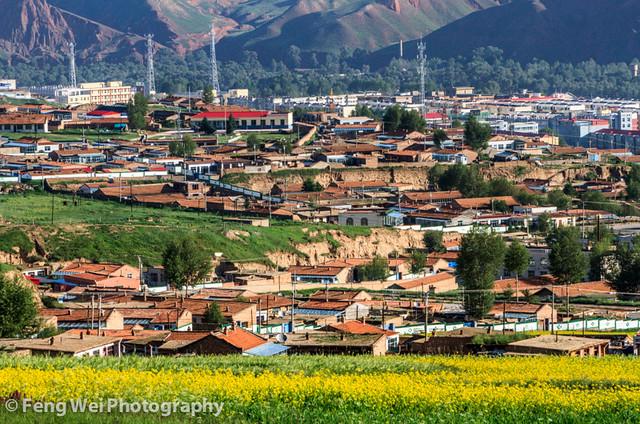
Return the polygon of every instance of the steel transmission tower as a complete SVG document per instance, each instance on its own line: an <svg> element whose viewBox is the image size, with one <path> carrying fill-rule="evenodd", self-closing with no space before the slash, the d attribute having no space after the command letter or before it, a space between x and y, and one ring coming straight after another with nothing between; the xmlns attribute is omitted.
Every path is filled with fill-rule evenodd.
<svg viewBox="0 0 640 424"><path fill-rule="evenodd" d="M146 95L150 97L156 95L156 83L155 78L154 57L153 34L146 35L147 43L147 72L146 91Z"/></svg>
<svg viewBox="0 0 640 424"><path fill-rule="evenodd" d="M72 41L69 45L69 78L70 84L73 88L77 87L77 75L76 71L75 50L75 45Z"/></svg>
<svg viewBox="0 0 640 424"><path fill-rule="evenodd" d="M216 49L215 26L212 22L211 29L211 86L215 92L217 97L221 95L218 70Z"/></svg>
<svg viewBox="0 0 640 424"><path fill-rule="evenodd" d="M418 57L420 77L420 106L422 115L424 116L426 112L425 99L426 98L425 93L426 67L426 45L422 38L418 44Z"/></svg>

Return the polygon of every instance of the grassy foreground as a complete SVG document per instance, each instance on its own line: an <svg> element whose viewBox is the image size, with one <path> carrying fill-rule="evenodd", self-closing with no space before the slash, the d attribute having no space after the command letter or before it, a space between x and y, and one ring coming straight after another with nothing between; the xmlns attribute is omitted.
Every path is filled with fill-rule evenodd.
<svg viewBox="0 0 640 424"><path fill-rule="evenodd" d="M53 401L67 401L79 398L93 400L113 398L155 401L206 399L224 403L222 414L217 418L210 415L161 417L152 415L130 414L99 416L88 414L70 414L63 419L50 415L0 412L0 421L15 422L111 422L134 423L161 422L227 422L344 423L348 422L393 423L503 423L522 422L601 423L638 422L640 418L640 370L635 358L610 357L599 359L540 357L504 358L454 357L304 357L252 358L234 357L88 359L84 360L0 357L0 397L16 396Z"/></svg>
<svg viewBox="0 0 640 424"><path fill-rule="evenodd" d="M8 240L7 232L11 229L11 239L24 243L24 237L15 230L37 235L42 238L50 258L54 260L72 260L78 258L100 261L136 264L138 254L146 264L160 264L163 247L171 240L189 234L196 236L210 252L223 252L227 258L240 261L263 262L267 253L277 251L301 254L294 245L325 240L332 244L336 241L326 230L337 229L349 237L369 234L369 229L361 227L344 227L272 221L272 226L268 228L247 226L225 222L219 215L167 208L157 208L128 205L112 201L101 201L82 198L75 205L71 196L52 196L43 192L33 192L25 195L14 195L0 196L0 239ZM6 251L17 244L0 241L0 250ZM50 223L53 202L53 224ZM2 224L3 220L10 225Z"/></svg>

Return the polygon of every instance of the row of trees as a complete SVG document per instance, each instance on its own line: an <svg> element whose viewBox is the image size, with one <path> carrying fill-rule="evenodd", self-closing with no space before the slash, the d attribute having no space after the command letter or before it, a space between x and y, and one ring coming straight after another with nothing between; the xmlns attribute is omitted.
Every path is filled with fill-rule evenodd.
<svg viewBox="0 0 640 424"><path fill-rule="evenodd" d="M585 96L640 97L640 80L633 77L629 63L598 64L594 60L578 63L551 63L541 60L523 63L506 58L500 49L489 47L477 49L471 56L447 59L433 58L428 61L427 90L460 85L474 85L480 92L486 94L513 93L523 89L543 92L566 91ZM240 60L221 62L220 71L223 88L246 87L257 96L312 95L361 91L402 92L420 89L420 80L415 62L395 58L388 65L375 70L368 65L362 65L362 52L347 51L302 57L293 49L286 60L272 60L268 63L260 61L256 52L246 50ZM161 49L156 55L157 89L170 93L185 92L189 86L193 91L205 88L203 81L208 81L209 57L203 50L180 56L168 49ZM18 78L23 85L69 84L66 64L34 59L30 62L9 64L0 60L0 78ZM122 61L104 61L80 64L78 71L79 81L100 81L105 80L144 81L145 69L143 62ZM304 72L292 71L300 63L312 70Z"/></svg>
<svg viewBox="0 0 640 424"><path fill-rule="evenodd" d="M464 291L464 307L469 315L476 318L481 318L486 315L495 302L494 283L502 269L516 275L516 293L518 293L518 277L529 268L530 256L526 248L519 241L514 241L507 247L500 235L481 229L477 228L462 238L460 255L457 262L459 275L463 283ZM583 253L579 233L575 227L560 227L550 233L547 240L550 249L549 258L551 272L559 284L569 284L581 281L587 271L587 258Z"/></svg>

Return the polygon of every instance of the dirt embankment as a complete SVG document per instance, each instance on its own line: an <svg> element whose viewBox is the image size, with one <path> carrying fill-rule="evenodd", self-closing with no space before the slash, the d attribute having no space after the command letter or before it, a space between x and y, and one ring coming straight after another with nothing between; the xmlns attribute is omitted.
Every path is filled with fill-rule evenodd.
<svg viewBox="0 0 640 424"><path fill-rule="evenodd" d="M482 169L482 174L488 179L503 177L518 183L528 179L551 180L552 185L562 185L568 181L572 181L578 179L587 179L589 174L593 174L599 179L606 180L610 178L619 179L625 176L628 171L628 167L620 165L607 166L599 165L587 165L580 167L569 167L564 169L550 168L544 168L530 165L523 168L521 167L486 168Z"/></svg>
<svg viewBox="0 0 640 424"><path fill-rule="evenodd" d="M306 178L310 178L319 183L324 187L328 186L331 182L376 181L391 183L411 184L415 190L422 190L426 188L428 184L428 168L422 168L416 167L414 168L367 169L358 169L323 171L313 176L303 173L290 173L285 176L281 176L268 174L252 175L248 182L239 184L251 189L263 192L268 192L276 183L283 184L302 184Z"/></svg>
<svg viewBox="0 0 640 424"><path fill-rule="evenodd" d="M285 176L275 176L271 174L252 175L247 182L239 184L251 189L267 193L276 184L302 184L306 178L311 178L326 188L331 182L374 181L382 181L388 183L399 183L411 185L414 190L426 190L429 184L429 167L408 167L406 168L366 169L356 169L324 171L310 177L304 173L291 173ZM491 167L482 169L483 175L488 179L503 177L518 183L526 179L552 179L552 185L563 185L567 180L584 179L589 173L593 173L600 179L619 178L627 174L627 167L621 165L607 166L595 166L587 165L580 167L569 167L564 169L554 168L544 168L532 165L521 167Z"/></svg>
<svg viewBox="0 0 640 424"><path fill-rule="evenodd" d="M409 248L422 247L423 233L418 231L400 231L389 229L372 229L370 235L351 238L337 231L330 231L330 235L336 243L325 241L293 245L305 257L287 252L272 252L267 254L268 258L275 264L280 267L295 265L317 265L333 259L360 258L371 258L377 255L387 257L395 251L401 254Z"/></svg>

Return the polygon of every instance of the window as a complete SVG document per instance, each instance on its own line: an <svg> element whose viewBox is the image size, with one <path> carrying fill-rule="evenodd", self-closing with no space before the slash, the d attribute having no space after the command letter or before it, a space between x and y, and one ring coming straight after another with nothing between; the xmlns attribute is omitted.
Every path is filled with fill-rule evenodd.
<svg viewBox="0 0 640 424"><path fill-rule="evenodd" d="M366 226L370 225L368 223L368 219L366 218L361 218L360 222L361 226Z"/></svg>
<svg viewBox="0 0 640 424"><path fill-rule="evenodd" d="M354 225L354 221L353 218L347 218L346 223L347 226L352 226Z"/></svg>

